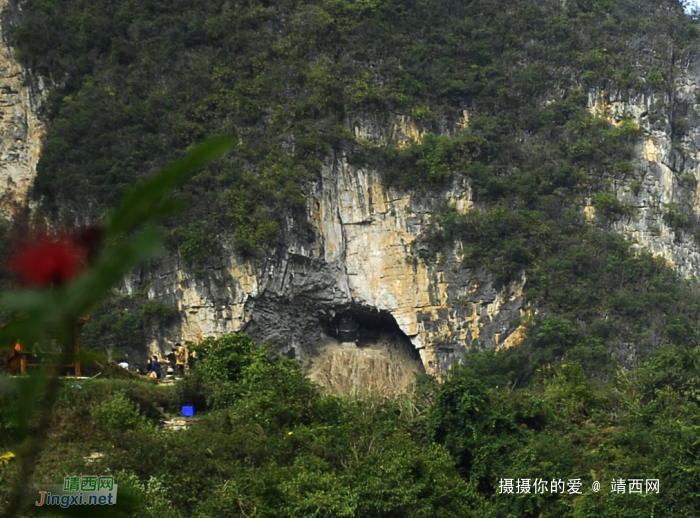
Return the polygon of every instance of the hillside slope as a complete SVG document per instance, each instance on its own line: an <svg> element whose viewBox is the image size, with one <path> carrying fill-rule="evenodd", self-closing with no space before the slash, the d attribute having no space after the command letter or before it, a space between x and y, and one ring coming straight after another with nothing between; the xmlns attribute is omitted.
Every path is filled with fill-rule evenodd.
<svg viewBox="0 0 700 518"><path fill-rule="evenodd" d="M234 154L199 174L185 189L190 211L168 224L173 255L136 273L126 284L120 312L93 322L112 337L129 328L141 331L141 346L162 351L171 340L193 340L243 329L302 361L313 356L344 314L370 329L378 323L411 340L427 373L439 373L464 357L466 347L509 349L502 361L512 382L529 378L537 366L570 357L582 362L587 372L607 376L613 359L633 367L641 355L666 343L691 344L698 339L696 282L679 279L666 263L676 266L684 278L697 274L700 257L696 240L697 196L697 27L676 1L489 2L424 1L302 2L79 2L55 3L27 0L8 19L21 60L51 86L44 116L49 127L32 193L42 215L56 221L88 221L99 216L126 187L210 132L237 132L243 142ZM155 300L177 309L178 315L149 319L143 306ZM611 231L632 237L665 260L642 253ZM128 345L117 337L109 347Z"/></svg>

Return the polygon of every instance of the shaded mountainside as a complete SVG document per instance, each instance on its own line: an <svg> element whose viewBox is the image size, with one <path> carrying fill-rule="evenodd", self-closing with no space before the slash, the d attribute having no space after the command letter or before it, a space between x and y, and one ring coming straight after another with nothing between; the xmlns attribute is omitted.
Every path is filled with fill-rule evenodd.
<svg viewBox="0 0 700 518"><path fill-rule="evenodd" d="M226 2L50 2L26 0L11 12L10 33L23 63L50 86L42 115L49 126L30 199L39 205L34 215L58 222L87 222L99 216L127 187L210 132L236 132L242 143L231 155L202 171L183 189L189 211L166 224L172 254L127 278L121 298L109 303L86 328L95 344L162 351L171 340L199 340L243 329L258 339L275 343L283 354L306 361L328 342L337 315L350 315L371 328L367 315L384 314L396 340L411 340L427 373L440 373L464 358L468 348L499 350L471 362L495 362L499 383L526 383L539 366L575 358L589 374L607 377L618 361L630 368L644 354L664 344L691 345L698 341L696 273L700 260L697 226L698 45L700 30L676 1L489 2L426 1ZM637 239L641 249L611 231Z"/></svg>

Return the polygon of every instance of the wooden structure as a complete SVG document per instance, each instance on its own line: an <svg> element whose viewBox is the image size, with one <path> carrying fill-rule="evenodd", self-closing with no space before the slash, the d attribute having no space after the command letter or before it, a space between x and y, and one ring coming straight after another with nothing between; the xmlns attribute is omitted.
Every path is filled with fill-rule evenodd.
<svg viewBox="0 0 700 518"><path fill-rule="evenodd" d="M27 357L26 353L22 351L20 341L15 344L10 346L9 352L8 363L9 368L11 374L15 374L18 372L25 373L27 369Z"/></svg>
<svg viewBox="0 0 700 518"><path fill-rule="evenodd" d="M43 366L52 366L67 367L73 369L75 376L81 376L81 367L80 362L76 357L76 361L72 363L59 365L51 362L46 362L36 363L28 351L23 350L21 343L19 341L10 346L8 359L8 363L11 374L21 373L23 374L27 372L28 367ZM80 354L80 333L82 326L91 318L91 314L86 317L80 318L76 323L73 330L73 351L76 356ZM59 357L64 353L58 352L43 352L39 355L44 357L48 356Z"/></svg>

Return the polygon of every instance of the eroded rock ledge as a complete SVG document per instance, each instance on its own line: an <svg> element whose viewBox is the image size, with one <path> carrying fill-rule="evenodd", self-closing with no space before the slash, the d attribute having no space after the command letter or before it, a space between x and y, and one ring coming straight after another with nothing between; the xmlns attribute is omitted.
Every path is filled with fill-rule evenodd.
<svg viewBox="0 0 700 518"><path fill-rule="evenodd" d="M178 329L173 329L172 340L197 340L243 329L257 339L276 343L283 353L306 362L329 343L324 323L329 316L348 311L382 312L391 316L400 331L416 349L426 372L436 374L461 358L463 347L477 343L486 347L509 345L521 336L516 332L516 320L525 313L521 282L496 291L485 273L465 270L458 256L458 243L449 256L442 256L434 265L413 260L418 237L428 224L438 205L448 200L460 211L471 207L471 192L467 182L459 177L447 190L426 195L411 195L384 186L377 171L356 168L348 164L345 156L339 155L328 161L319 180L311 186L308 196L308 218L317 235L313 241L298 236L298 222L288 221L283 248L275 255L257 263L242 258L230 250L225 258L225 267L210 272L204 279L187 273L176 256L168 258L153 271L135 275L126 288L135 291L146 276L150 277L149 296L177 305L181 309L182 321Z"/></svg>

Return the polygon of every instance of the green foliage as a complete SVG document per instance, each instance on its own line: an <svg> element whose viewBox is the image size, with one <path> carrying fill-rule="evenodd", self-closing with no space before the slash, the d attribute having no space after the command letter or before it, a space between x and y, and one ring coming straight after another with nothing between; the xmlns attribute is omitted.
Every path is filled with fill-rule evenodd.
<svg viewBox="0 0 700 518"><path fill-rule="evenodd" d="M88 6L76 0L57 6L50 2L27 0L19 13L12 35L26 64L52 84L48 110L49 130L32 195L50 215L96 217L130 186L204 134L237 132L243 137L235 153L199 172L182 192L191 205L186 214L169 222L185 261L196 269L204 267L215 237L230 239L240 251L250 254L275 247L285 217L303 218L302 182L315 177L332 152L340 151L359 159L368 152L351 135L355 117L368 114L385 121L387 112L410 116L428 136L403 150L384 148L375 157L390 183L407 188L439 187L457 171L474 178L479 198L491 201L517 189L565 190L580 170L601 175L604 169L623 175L629 173L629 161L617 157L620 133L633 134L628 122L614 129L597 119L582 119L573 106L585 109L585 95L579 86L620 90L622 96L641 90L668 88L676 67L694 46L699 34L677 4L654 0L640 6L630 0L563 3L552 1L532 3L510 0L498 8L490 1L460 2L345 1L252 3L160 1L146 5L101 0ZM466 139L440 136L462 117L465 106L470 114ZM550 172L559 159L549 144L557 141L568 163ZM651 64L638 49L654 48L659 59ZM523 141L538 148L524 161L521 151ZM527 173L510 176L514 166Z"/></svg>
<svg viewBox="0 0 700 518"><path fill-rule="evenodd" d="M263 191L254 196L239 189L230 189L221 194L220 201L225 208L225 217L234 229L232 236L233 243L241 251L247 254L252 254L260 247L270 248L275 244L279 228L279 223L266 207L263 200L267 194ZM298 198L298 194L290 187L292 193L291 196ZM300 199L296 202L301 205Z"/></svg>
<svg viewBox="0 0 700 518"><path fill-rule="evenodd" d="M614 193L607 192L603 193L598 193L593 196L593 203L595 208L606 217L611 218L630 215L631 211L630 207L620 201Z"/></svg>
<svg viewBox="0 0 700 518"><path fill-rule="evenodd" d="M163 328L176 322L179 317L179 310L158 300L144 300L139 297L113 295L92 312L91 318L83 327L81 335L81 346L87 350L97 350L119 355L133 351L142 351L146 348L149 334L154 327Z"/></svg>
<svg viewBox="0 0 700 518"><path fill-rule="evenodd" d="M423 137L420 143L413 143L402 149L395 149L391 148L384 150L383 160L385 164L384 178L387 182L400 185L405 188L435 187L443 184L452 177L452 168L456 161L456 146L451 138L443 136L436 136L429 133Z"/></svg>
<svg viewBox="0 0 700 518"><path fill-rule="evenodd" d="M249 338L243 334L232 334L220 339L208 338L198 344L196 348L199 361L198 370L206 379L216 382L235 381L241 376L245 369L260 362L266 362L269 351L260 348Z"/></svg>
<svg viewBox="0 0 700 518"><path fill-rule="evenodd" d="M618 88L620 96L671 88L677 67L697 44L698 32L674 1L505 2L345 1L301 2L96 2L27 0L13 34L25 62L52 83L48 133L33 194L48 214L96 218L134 183L206 133L238 131L243 139L234 153L202 170L181 190L191 209L167 223L185 262L197 270L205 268L221 234L245 254L275 247L282 222L303 212L302 182L314 178L332 152L381 168L388 184L407 189L440 188L456 174L470 178L476 208L463 215L446 206L425 237L432 254L461 241L465 267L486 270L500 286L527 276L526 295L545 315L530 322L526 342L508 350L469 355L441 386L424 387L424 399L351 401L320 395L293 363L279 358L240 335L205 342L196 371L174 389L171 409L194 402L201 420L183 432L152 434L139 424L160 395L144 391L138 411L122 385L65 386L58 395L60 432L49 436L41 474L54 477L70 472L61 451L79 460L86 444L111 447L105 463L148 499L143 516L390 516L394 517L697 516L698 359L696 351L670 349L631 373L617 370L609 355L623 344L635 343L639 357L663 344L696 344L698 299L659 258L633 252L627 242L587 224L574 208L591 197L602 215L621 216L629 209L611 195L607 180L627 180L640 129L628 119L617 126L588 113L587 91ZM12 298L11 310L29 315L24 330L30 342L37 338L33 331L85 312L135 264L157 248L156 234L147 234L102 258L98 268L59 299L32 293ZM350 128L358 113L384 120L386 112L412 116L427 134L404 149L378 148L354 141ZM498 495L500 478L601 479L605 490L580 496ZM114 343L138 338L138 318L157 319L168 311L155 307L116 308L113 319L96 315L94 323ZM159 189L147 189L150 206L132 195L108 226L114 237L136 221L170 212ZM661 478L663 496L611 495L605 486L613 478ZM22 406L3 395L2 426L19 436ZM678 207L666 207L667 224L684 231L693 225ZM467 107L470 124L457 135L442 136ZM102 426L121 431L114 445L99 433ZM672 131L681 136L688 124L679 118ZM654 48L653 63L639 49Z"/></svg>
<svg viewBox="0 0 700 518"><path fill-rule="evenodd" d="M175 211L180 205L166 199L170 191L192 173L194 169L229 149L233 142L228 138L212 138L193 149L172 165L140 184L132 187L119 205L100 226L106 245L95 250L97 258L76 279L66 279L23 291L4 291L0 300L3 313L13 316L0 327L0 343L11 344L18 342L31 349L50 350L55 354L53 364L64 365L76 362L73 351L76 322L103 300L124 276L143 261L159 252L162 242L160 234L152 228L138 229L154 220ZM3 513L13 515L21 508L20 494L22 486L26 485L44 445L51 423L51 413L58 394L58 369L47 366L35 369L19 383L16 429L23 437L18 446L21 465L13 481ZM111 425L119 421L108 418L111 410L128 419L128 415L120 403L115 403L115 408L103 408L96 413ZM127 318L125 327L131 327L133 322ZM44 261L43 257L34 257L33 262ZM115 516L118 512L108 511L105 515Z"/></svg>
<svg viewBox="0 0 700 518"><path fill-rule="evenodd" d="M679 183L685 188L694 188L697 183L697 179L694 173L682 173L678 178Z"/></svg>
<svg viewBox="0 0 700 518"><path fill-rule="evenodd" d="M640 195L642 185L640 181L636 180L633 180L630 184L630 189L632 193L636 196Z"/></svg>
<svg viewBox="0 0 700 518"><path fill-rule="evenodd" d="M437 442L443 444L453 456L458 467L470 483L486 494L492 494L495 488L491 484L507 466L509 452L517 448L519 440L518 430L512 419L501 416L498 408L494 408L487 390L481 382L468 375L466 371L461 372L450 377L450 381L439 391L437 400L431 414L430 436Z"/></svg>
<svg viewBox="0 0 700 518"><path fill-rule="evenodd" d="M679 232L690 229L694 222L694 218L683 210L677 203L673 202L665 205L663 215L664 222L675 231Z"/></svg>
<svg viewBox="0 0 700 518"><path fill-rule="evenodd" d="M172 394L166 387L158 386L144 380L124 379L104 379L98 378L83 380L65 380L57 394L56 407L62 411L71 410L78 412L80 416L89 415L93 408L101 405L110 399L113 394L120 394L129 399L133 404L137 404L142 411L153 405L164 406L171 404Z"/></svg>
<svg viewBox="0 0 700 518"><path fill-rule="evenodd" d="M123 504L121 503L122 491L126 494L131 496L134 505L131 516L137 514L146 518L180 518L183 516L181 512L172 506L168 488L158 477L150 477L146 482L142 482L133 471L122 470L113 473L114 478L118 481L119 487L119 496L120 508ZM123 510L127 513L130 509Z"/></svg>
<svg viewBox="0 0 700 518"><path fill-rule="evenodd" d="M429 252L421 252L426 261L451 249L456 241L462 244L463 264L483 279L482 272L499 287L525 279L524 293L527 300L555 320L540 318L529 323L528 337L521 346L479 358L477 353L468 355L469 368L481 376L486 371L490 386L520 386L531 382L539 369L564 362L579 361L587 374L606 379L613 375L621 344L633 344L637 351L648 351L666 343L694 345L700 338L693 312L700 306L700 299L670 268L647 253L636 253L624 239L606 233L609 221L632 214L632 208L610 192L611 181L627 181L633 145L641 135L639 127L628 119L616 126L587 112L581 91L570 91L565 98L534 111L540 122L532 127L531 141L524 145L505 130L508 114L497 117L473 117L468 128L455 139L450 169L470 177L475 207L463 214L447 204L435 213L432 224L421 237ZM678 207L668 206L664 217L678 228L690 230L695 227ZM588 222L577 208L588 198L592 198L597 216L595 223ZM566 340L555 339L547 328L556 321L567 327ZM454 310L466 311L454 300Z"/></svg>
<svg viewBox="0 0 700 518"><path fill-rule="evenodd" d="M497 282L504 284L519 279L524 271L527 277L525 292L529 300L550 317L530 321L527 340L520 346L498 353L488 353L480 360L477 353L467 356L477 370L481 364L493 377L491 387L527 383L541 366L572 360L580 362L588 375L607 378L615 372L615 361L610 352L622 344L634 344L638 352L649 351L668 342L691 346L700 340L700 333L694 313L700 306L699 295L659 258L632 249L629 242L591 226L577 213L563 207L554 213L559 219L550 219L551 210L510 210L502 205L489 210L473 210L461 215L449 208L439 214L439 224L427 236L428 242L438 244L458 239L465 245L462 251L466 267L486 269ZM454 309L465 311L457 302Z"/></svg>
<svg viewBox="0 0 700 518"><path fill-rule="evenodd" d="M664 78L661 72L657 71L651 71L647 76L647 82L649 86L655 89L661 89L664 85Z"/></svg>
<svg viewBox="0 0 700 518"><path fill-rule="evenodd" d="M84 328L82 337L83 345L86 349L104 349L108 350L118 348L124 349L131 345L141 345L144 341L143 331L141 327L141 323L137 316L125 310L114 312L108 311L96 313L93 320Z"/></svg>
<svg viewBox="0 0 700 518"><path fill-rule="evenodd" d="M150 300L142 304L141 309L141 315L153 321L158 325L166 325L170 323L175 319L179 317L179 311L175 308L164 303L158 300Z"/></svg>
<svg viewBox="0 0 700 518"><path fill-rule="evenodd" d="M185 264L196 271L200 271L206 265L211 264L220 253L220 248L219 244L215 238L212 229L207 227L206 223L198 222L189 225L175 228L172 232L171 237L173 242L179 250Z"/></svg>
<svg viewBox="0 0 700 518"><path fill-rule="evenodd" d="M175 387L154 386L136 381L89 380L79 387L72 381L66 383L59 395L60 406L56 413L59 432L52 437L58 449L64 440L82 449L88 441L97 449L109 444L102 468L114 473L116 479L145 498L145 516L224 516L230 508L267 516L363 516L450 517L479 516L482 501L458 475L447 449L424 440L427 402L438 391L434 380L422 379L416 399L393 400L377 396L358 401L322 395L302 374L295 363L269 354L242 334L207 341L197 352L201 357L193 373ZM195 386L218 410L207 412L204 407L197 407L197 422L192 422L186 431L152 433L141 426L150 407L162 404L167 392L178 398L187 392L186 386ZM161 494L168 494L170 511L158 508ZM91 429L83 415L87 407L98 427ZM101 432L106 425L117 430L117 441ZM176 399L171 406L178 407L183 401Z"/></svg>
<svg viewBox="0 0 700 518"><path fill-rule="evenodd" d="M3 373L0 378L0 447L4 449L13 441L17 439L18 432L21 432L20 419L20 401L17 397L18 388L18 382Z"/></svg>
<svg viewBox="0 0 700 518"><path fill-rule="evenodd" d="M241 334L209 341L203 352L222 377L199 385L202 391L217 398L222 385L246 397L218 401L220 409L208 412L200 408L187 430L154 433L147 416L152 405L166 405L178 389L139 381L107 380L68 381L62 384L54 417L57 429L49 438L41 474L51 480L79 468L75 461L88 447L106 452L99 469L114 475L120 487L138 497L142 516L164 518L187 516L225 517L234 508L250 516L349 516L447 517L556 516L566 517L593 516L697 516L698 481L692 474L700 454L695 446L700 409L700 351L668 346L630 372L621 370L608 382L591 382L577 361L542 369L531 387L489 386L499 365L483 356L480 374L471 365L453 368L441 385L426 377L420 379L413 397L401 399L374 397L356 400L320 395L293 364L272 357ZM502 479L546 479L582 479L582 495L520 493L500 494ZM574 344L580 334L568 321L550 318L542 324L537 341ZM610 481L622 478L660 479L660 494L611 494ZM590 490L593 480L602 483L600 492ZM288 417L303 408L300 420ZM194 374L177 385L193 383ZM284 404L274 405L274 398L284 399Z"/></svg>
<svg viewBox="0 0 700 518"><path fill-rule="evenodd" d="M201 392L207 394L206 405L212 408L235 408L236 420L242 423L255 422L280 428L292 427L308 420L313 407L318 401L318 393L304 377L297 362L281 358L269 347L259 347L245 334L232 334L217 340L209 338L197 346L198 364L195 374L186 380L183 387L179 389L184 404L187 400L183 398L194 396L201 400Z"/></svg>
<svg viewBox="0 0 700 518"><path fill-rule="evenodd" d="M129 430L141 429L146 430L154 430L154 426L149 423L145 417L139 413L138 408L122 393L117 393L112 395L110 400L98 405L92 410L91 415L96 422L110 432L125 432Z"/></svg>
<svg viewBox="0 0 700 518"><path fill-rule="evenodd" d="M472 461L461 474L471 483L485 489L484 494L489 500L489 516L638 516L642 514L693 516L697 505L688 495L695 491L696 481L686 475L697 462L696 452L687 446L700 413L697 400L697 350L668 349L630 373L622 371L609 383L594 385L589 382L578 364L570 363L542 372L535 387L513 391L498 389L487 390L465 370L455 369L442 387L431 416L433 433L460 459L470 450ZM499 494L499 483L503 478L554 479L582 479L582 495L572 498L566 495ZM611 479L634 478L668 480L664 484L672 498L654 494L641 498L610 494ZM602 484L598 494L589 489L595 479Z"/></svg>

